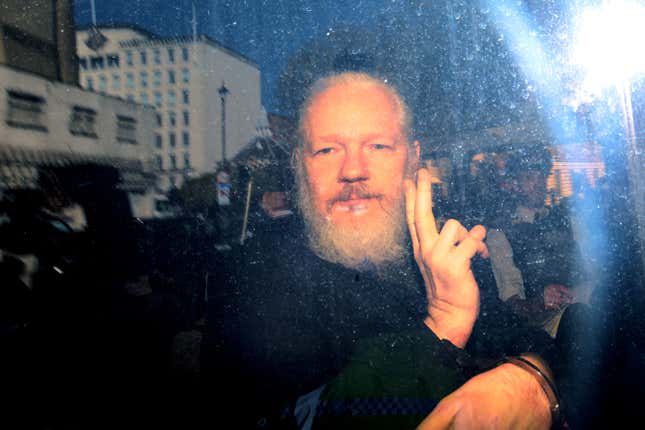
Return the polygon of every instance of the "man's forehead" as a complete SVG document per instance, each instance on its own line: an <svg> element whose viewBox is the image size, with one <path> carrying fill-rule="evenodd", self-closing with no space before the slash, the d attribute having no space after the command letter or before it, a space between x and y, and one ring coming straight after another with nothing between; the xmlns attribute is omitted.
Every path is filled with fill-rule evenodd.
<svg viewBox="0 0 645 430"><path fill-rule="evenodd" d="M311 138L330 140L336 138L352 138L360 136L362 138L376 138L380 136L396 138L402 134L397 107L391 95L387 93L384 89L372 84L360 83L338 84L326 89L313 97L306 112L305 123Z"/></svg>

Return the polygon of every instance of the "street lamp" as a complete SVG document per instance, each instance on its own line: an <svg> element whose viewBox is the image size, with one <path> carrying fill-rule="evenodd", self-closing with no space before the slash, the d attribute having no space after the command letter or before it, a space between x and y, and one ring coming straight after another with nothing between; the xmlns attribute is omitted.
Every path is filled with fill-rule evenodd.
<svg viewBox="0 0 645 430"><path fill-rule="evenodd" d="M221 87L217 90L220 96L221 104L221 134L222 162L224 166L226 162L226 108L226 98L230 91L226 87L223 80Z"/></svg>

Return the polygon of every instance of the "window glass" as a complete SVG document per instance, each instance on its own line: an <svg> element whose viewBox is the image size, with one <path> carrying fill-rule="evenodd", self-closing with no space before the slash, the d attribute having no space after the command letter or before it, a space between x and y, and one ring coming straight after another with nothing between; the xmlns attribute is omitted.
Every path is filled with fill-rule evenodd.
<svg viewBox="0 0 645 430"><path fill-rule="evenodd" d="M45 122L45 109L46 103L45 99L37 95L25 92L9 90L7 93L6 121L9 126L14 127L24 128L41 131L48 131Z"/></svg>
<svg viewBox="0 0 645 430"><path fill-rule="evenodd" d="M100 391L130 393L138 381L164 401L169 385L182 395L214 373L222 393L226 377L238 377L245 408L234 428L283 428L271 419L301 408L304 395L324 385L318 407L296 426L316 429L320 416L340 405L351 429L354 407L370 409L370 421L385 428L416 428L418 423L397 424L399 400L422 399L425 406L446 403L405 392L413 385L450 392L434 362L459 358L458 375L471 376L485 360L503 357L510 342L516 355L537 342L512 342L515 323L539 330L563 358L553 366L570 429L631 428L613 420L645 421L645 148L645 0L149 0L9 1L0 2L0 353L41 393L40 381L56 388L69 378L71 390L101 406ZM456 299L467 297L474 336L452 348L444 335L417 337L419 315L444 309L426 302L447 291ZM66 224L70 208L56 210L40 187L50 169L61 173L60 183L86 210L87 234L66 236L31 223L54 218ZM79 424L77 397L31 395L41 428ZM484 254L450 268L475 277L476 289L454 291L422 266L424 261L475 253ZM381 360L390 359L409 340L423 340L425 355L402 354L407 363L421 363L432 371L399 379L410 367L401 365L374 384L352 378L382 371ZM227 366L200 358L212 348L228 359L227 341L244 349L241 359ZM415 222L407 223L404 178L423 183L415 199ZM248 330L248 337L214 336L209 331L230 323ZM367 389L383 387L385 420L376 415ZM268 410L275 403L287 407L253 416L257 393ZM87 369L103 370L96 385L83 381ZM394 336L381 352L370 348L390 338L389 328L412 336ZM454 232L454 237L435 242L434 227ZM581 360L580 347L599 345L595 355ZM12 209L23 195L31 214ZM349 393L334 393L334 382L344 382ZM206 420L211 425L229 408L223 407ZM233 298L240 300L222 311L216 305ZM140 411L173 411L138 404ZM510 394L505 411L518 410ZM48 351L56 351L54 360L39 360ZM361 79L374 92L359 90ZM573 381L560 377L576 369Z"/></svg>
<svg viewBox="0 0 645 430"><path fill-rule="evenodd" d="M117 67L117 69L120 65L120 58L118 54L109 54L107 57L107 66L110 67Z"/></svg>
<svg viewBox="0 0 645 430"><path fill-rule="evenodd" d="M116 74L115 74L113 75L112 76L112 89L117 91L120 90L121 86L121 79L120 75Z"/></svg>
<svg viewBox="0 0 645 430"><path fill-rule="evenodd" d="M100 56L101 57L91 57L90 60L90 68L93 69L103 69L105 65L104 57Z"/></svg>
<svg viewBox="0 0 645 430"><path fill-rule="evenodd" d="M71 113L69 125L69 130L72 135L96 138L97 136L95 128L96 124L96 112L95 110L79 106L74 106Z"/></svg>
<svg viewBox="0 0 645 430"><path fill-rule="evenodd" d="M98 90L102 92L105 92L107 89L107 80L106 76L101 74L100 76L99 74L99 83Z"/></svg>
<svg viewBox="0 0 645 430"><path fill-rule="evenodd" d="M119 143L136 144L136 134L137 120L133 117L121 115L117 115L116 119L117 131L116 138Z"/></svg>

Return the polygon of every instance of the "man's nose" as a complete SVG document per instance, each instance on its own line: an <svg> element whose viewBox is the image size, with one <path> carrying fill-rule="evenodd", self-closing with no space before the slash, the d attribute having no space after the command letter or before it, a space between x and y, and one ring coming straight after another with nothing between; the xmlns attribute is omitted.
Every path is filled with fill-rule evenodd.
<svg viewBox="0 0 645 430"><path fill-rule="evenodd" d="M361 148L348 148L346 151L342 166L341 165L340 180L343 182L354 182L366 180L368 179L369 175L367 167L367 162Z"/></svg>

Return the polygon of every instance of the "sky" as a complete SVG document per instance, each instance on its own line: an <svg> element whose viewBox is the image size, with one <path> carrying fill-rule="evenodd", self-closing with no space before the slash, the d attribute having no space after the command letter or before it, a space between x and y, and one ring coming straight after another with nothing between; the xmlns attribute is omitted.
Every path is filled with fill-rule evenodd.
<svg viewBox="0 0 645 430"><path fill-rule="evenodd" d="M557 88L553 81L557 68L545 61L536 61L535 41L558 28L562 15L556 5L560 0L477 0L352 0L194 0L197 19L197 33L206 35L256 62L261 70L262 102L268 112L293 116L306 87L318 75L345 68L377 70L397 87L411 107L421 136L449 135L457 131L504 125L545 111L542 107L559 103L560 93L540 95L535 89L546 83L548 88ZM161 36L191 35L192 31L192 0L95 0L97 24L133 24ZM80 26L92 24L90 0L75 0L75 21ZM544 43L545 57L549 57L548 46ZM545 36L544 41L561 39ZM558 124L563 115L555 114Z"/></svg>
<svg viewBox="0 0 645 430"><path fill-rule="evenodd" d="M481 26L478 15L469 20L460 12L474 9L468 1L382 0L329 0L322 2L315 0L194 0L197 18L197 33L209 36L256 62L262 72L262 102L268 112L292 115L305 86L310 83L313 74L338 70L338 56L346 52L353 62L359 61L387 70L405 96L422 123L420 128L447 133L456 127L468 127L472 117L477 119L503 115L496 107L514 106L521 103L522 99L507 101L509 97L518 98L517 85L509 84L519 76L508 63L507 52L501 50L491 26ZM192 32L192 0L95 0L97 24L133 24L162 36L188 35ZM76 0L75 20L79 26L92 23L90 0ZM478 79L475 73L485 73L488 79Z"/></svg>
<svg viewBox="0 0 645 430"><path fill-rule="evenodd" d="M209 36L249 58L258 64L262 73L263 103L269 112L277 110L275 95L278 79L289 58L310 40L326 36L340 26L361 24L366 25L389 7L398 8L397 2L348 1L278 0L194 0L197 19L197 33ZM192 35L192 0L95 0L96 24L134 24L161 36ZM75 0L75 18L77 25L85 26L92 23L91 0Z"/></svg>

